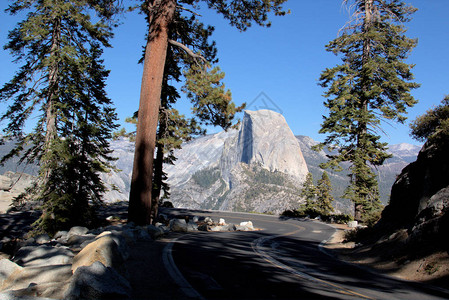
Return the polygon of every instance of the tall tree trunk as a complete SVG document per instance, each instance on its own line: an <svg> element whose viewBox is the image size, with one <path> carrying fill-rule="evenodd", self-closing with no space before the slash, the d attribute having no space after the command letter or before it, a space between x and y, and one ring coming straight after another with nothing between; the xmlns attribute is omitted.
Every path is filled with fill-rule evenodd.
<svg viewBox="0 0 449 300"><path fill-rule="evenodd" d="M137 126L134 161L129 202L128 220L139 224L151 224L152 196L153 160L155 147L162 83L168 43L168 27L173 17L176 7L176 0L155 0L149 2L149 30L145 56L140 98L138 123Z"/></svg>
<svg viewBox="0 0 449 300"><path fill-rule="evenodd" d="M166 107L168 103L168 91L166 90L168 82L167 75L168 74L164 74L163 80L163 84L161 94L161 105L159 111L159 117L157 137L156 153L156 157L153 163L153 178L152 201L153 205L152 210L153 223L157 218L160 195L162 188L162 184L164 156L164 145L158 142L163 139L167 132L168 113Z"/></svg>
<svg viewBox="0 0 449 300"><path fill-rule="evenodd" d="M359 121L357 131L357 148L363 151L366 147L367 122L362 119ZM364 5L365 16L364 17L364 24L363 29L365 34L368 33L372 24L373 0L365 0ZM367 199L367 195L362 194L358 193L358 201L354 205L354 219L358 221L362 220L362 216L364 213L364 203ZM369 38L365 38L363 42L362 65L362 71L366 66L369 61L371 46L370 44L371 42ZM362 80L362 89L363 93L360 99L359 107L360 113L364 115L368 109L368 105L365 93L371 88ZM361 169L356 167L355 181L355 185L358 187L363 184L361 177L361 175L357 173L362 171ZM366 160L364 163L367 164Z"/></svg>
<svg viewBox="0 0 449 300"><path fill-rule="evenodd" d="M48 80L49 82L49 92L47 96L46 111L46 126L44 151L44 155L50 152L51 147L53 142L57 135L56 113L55 108L55 102L56 92L58 88L58 72L59 72L57 59L53 59L52 65L49 68ZM54 58L55 56L59 55L58 52L60 47L61 31L61 20L58 18L54 20L54 26L52 36L52 40L50 48L50 57ZM44 184L48 181L50 174L51 169L47 166L43 178ZM42 165L47 165L47 161L43 161Z"/></svg>
<svg viewBox="0 0 449 300"><path fill-rule="evenodd" d="M154 164L154 181L153 179L154 185L152 194L153 206L152 211L153 221L157 218L158 212L158 208L161 190L162 188L162 182L163 164L164 156L163 149L163 145L159 144L157 145L156 158Z"/></svg>
<svg viewBox="0 0 449 300"><path fill-rule="evenodd" d="M354 206L354 220L359 222L363 220L364 209L364 205L360 203L355 203Z"/></svg>

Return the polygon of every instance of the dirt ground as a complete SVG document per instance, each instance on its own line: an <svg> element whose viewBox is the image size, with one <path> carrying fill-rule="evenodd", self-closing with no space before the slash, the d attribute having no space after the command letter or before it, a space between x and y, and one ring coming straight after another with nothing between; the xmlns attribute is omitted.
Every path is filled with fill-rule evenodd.
<svg viewBox="0 0 449 300"><path fill-rule="evenodd" d="M437 251L429 255L415 259L405 258L397 258L385 259L385 255L378 250L374 245L357 245L353 242L344 242L345 236L345 230L351 230L347 225L333 225L338 229L336 233L325 247L335 253L338 258L344 261L370 267L384 274L407 280L417 281L430 284L444 288L449 290L449 256L448 252L442 251Z"/></svg>

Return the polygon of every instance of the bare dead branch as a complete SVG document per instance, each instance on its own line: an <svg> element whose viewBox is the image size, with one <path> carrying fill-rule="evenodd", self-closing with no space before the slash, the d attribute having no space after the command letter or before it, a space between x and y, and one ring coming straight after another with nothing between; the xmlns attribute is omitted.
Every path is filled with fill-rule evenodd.
<svg viewBox="0 0 449 300"><path fill-rule="evenodd" d="M197 16L201 17L203 16L190 9L179 5L177 5L177 9L178 8L182 10L186 11L192 14Z"/></svg>
<svg viewBox="0 0 449 300"><path fill-rule="evenodd" d="M208 64L208 62L202 55L194 53L192 50L185 45L179 42L169 39L168 41L169 43L182 49L190 56L196 61L199 59L205 63L203 64Z"/></svg>

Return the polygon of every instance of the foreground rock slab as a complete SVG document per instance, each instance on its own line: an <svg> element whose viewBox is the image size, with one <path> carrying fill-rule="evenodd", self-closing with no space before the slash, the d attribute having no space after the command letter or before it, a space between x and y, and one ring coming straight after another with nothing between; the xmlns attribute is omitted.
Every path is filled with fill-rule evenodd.
<svg viewBox="0 0 449 300"><path fill-rule="evenodd" d="M97 261L89 266L83 266L76 269L70 284L63 298L69 300L92 299L130 299L132 291L129 283L126 279L113 269L104 265L101 262Z"/></svg>
<svg viewBox="0 0 449 300"><path fill-rule="evenodd" d="M14 261L24 267L37 266L60 265L71 264L74 255L69 249L60 247L59 248L43 245L41 246L26 246L19 249L14 258Z"/></svg>
<svg viewBox="0 0 449 300"><path fill-rule="evenodd" d="M130 257L131 249L136 256L134 248L138 245L149 245L169 232L191 233L199 230L210 231L236 231L237 226L233 224L227 224L225 220L221 218L217 224L209 217L193 217L185 216L180 219L167 219L161 223L145 226L138 226L132 223L116 223L90 230L84 227L74 227L68 231L60 231L52 239L46 235L26 239L17 243L20 248L11 260L7 259L0 260L0 299L129 299L133 293L129 279L136 280L136 274L129 274L127 261ZM254 228L251 221L238 225L243 232ZM145 275L137 274L137 278ZM143 256L150 255L144 252Z"/></svg>
<svg viewBox="0 0 449 300"><path fill-rule="evenodd" d="M73 261L72 270L74 274L78 268L85 266L90 266L96 262L100 262L106 267L110 267L115 269L119 271L122 275L126 275L126 269L124 265L124 260L119 250L118 246L114 240L110 235L103 235L95 241L89 244L85 247L74 257Z"/></svg>

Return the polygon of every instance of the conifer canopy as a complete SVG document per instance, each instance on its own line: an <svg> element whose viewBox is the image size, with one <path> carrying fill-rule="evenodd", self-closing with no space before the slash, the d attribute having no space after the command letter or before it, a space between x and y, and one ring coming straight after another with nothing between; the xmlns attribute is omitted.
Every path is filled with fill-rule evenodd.
<svg viewBox="0 0 449 300"><path fill-rule="evenodd" d="M409 53L416 46L417 40L406 37L404 24L417 9L397 0L347 0L352 15L350 20L342 30L340 35L326 46L326 50L342 57L342 63L334 67L324 70L320 77L320 85L326 89L324 106L328 109L328 115L324 117L320 133L328 135L319 148L326 146L331 150L338 151L321 167L341 170L341 162L350 162L351 183L344 196L355 203L355 220L363 221L363 215L376 211L380 208L377 179L372 167L380 165L391 156L386 152L387 144L380 141L382 130L382 121L403 123L406 118L406 110L417 102L410 93L420 85L413 82L412 65L406 62Z"/></svg>
<svg viewBox="0 0 449 300"><path fill-rule="evenodd" d="M105 94L105 81L109 73L104 67L101 59L102 47L108 47L113 25L109 20L118 10L113 0L58 0L32 1L14 0L7 10L12 14L27 12L24 18L8 35L9 42L4 46L22 65L13 78L0 89L0 101L8 103L8 109L0 117L1 121L8 120L4 138L14 140L16 144L12 151L2 158L2 162L16 155L21 156L21 162L38 162L40 167L39 178L32 191L17 200L23 200L30 197L42 204L43 214L36 224L38 230L50 233L76 225L88 225L93 219L92 203L99 203L105 188L99 177L99 173L107 171L111 159L108 140L115 125L116 116L111 101ZM25 131L25 126L36 119L34 130L30 132Z"/></svg>

